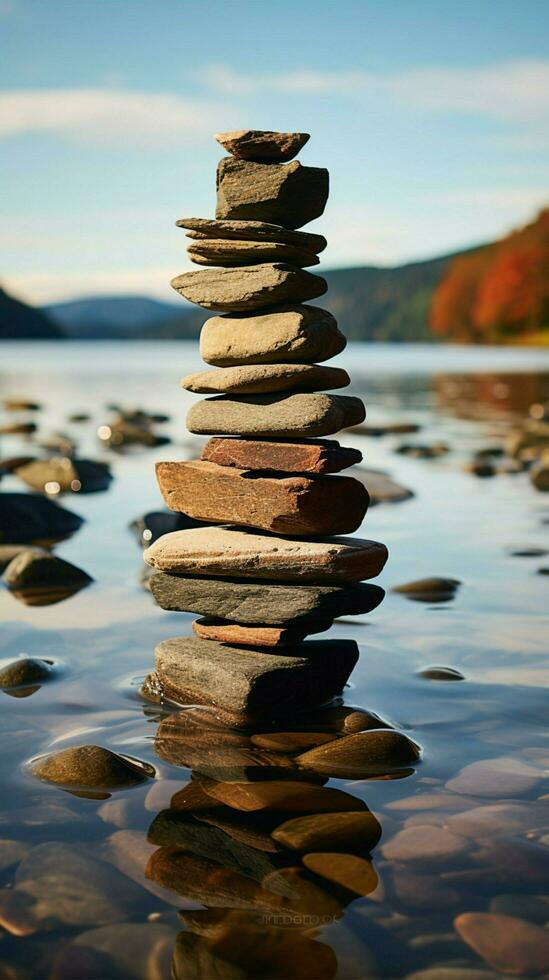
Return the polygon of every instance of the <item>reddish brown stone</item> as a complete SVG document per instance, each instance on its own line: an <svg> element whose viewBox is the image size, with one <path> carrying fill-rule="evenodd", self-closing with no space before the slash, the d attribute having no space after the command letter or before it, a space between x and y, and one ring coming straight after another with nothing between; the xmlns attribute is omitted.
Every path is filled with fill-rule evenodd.
<svg viewBox="0 0 549 980"><path fill-rule="evenodd" d="M213 619L203 618L192 622L193 631L201 638L239 645L250 646L281 647L301 642L307 635L324 631L330 628L332 620L319 621L314 627L310 625L307 629L287 628L280 626L269 626L265 625L249 626Z"/></svg>
<svg viewBox="0 0 549 980"><path fill-rule="evenodd" d="M202 449L201 459L225 466L230 466L243 469L319 474L334 473L360 462L362 458L360 451L352 448L341 447L336 440L322 440L298 442L271 440L258 440L223 437L211 437Z"/></svg>
<svg viewBox="0 0 549 980"><path fill-rule="evenodd" d="M353 532L360 526L367 510L369 499L367 491L360 482L348 477L333 476L309 478L304 476L278 477L261 476L251 471L222 466L206 461L195 460L187 462L160 462L156 464L157 479L164 499L168 507L200 520L221 523L232 523L288 535L344 534Z"/></svg>

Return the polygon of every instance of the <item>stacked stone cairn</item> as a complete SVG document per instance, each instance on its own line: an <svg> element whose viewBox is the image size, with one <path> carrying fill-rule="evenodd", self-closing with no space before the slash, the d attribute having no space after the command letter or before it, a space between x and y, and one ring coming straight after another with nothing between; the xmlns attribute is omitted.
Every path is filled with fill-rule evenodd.
<svg viewBox="0 0 549 980"><path fill-rule="evenodd" d="M361 399L331 392L349 385L347 371L323 363L342 351L346 342L330 312L306 303L327 291L325 279L305 270L317 264L327 241L320 235L296 230L323 213L328 195L328 171L292 160L308 139L307 134L240 131L215 137L229 154L218 164L216 219L190 218L176 222L188 231L190 258L204 268L177 276L171 284L183 297L217 314L203 325L200 341L201 356L213 369L187 376L181 383L186 390L209 396L193 404L186 421L191 433L210 436L198 460L157 463L157 479L167 507L197 521L197 526L162 535L145 552L154 599L164 609L198 613L193 635L164 640L156 648L156 670L145 680L144 695L189 708L163 718L156 739L157 752L164 760L193 769L193 781L154 822L149 839L162 846L150 862L149 876L206 904L220 906L216 883L219 864L257 882L258 902L243 900L241 885L224 890L224 903L233 909L261 905L273 908L301 880L300 852L350 851L362 863L379 837L379 826L361 799L322 785L328 776L360 778L407 767L418 758L417 745L370 713L336 703L359 657L353 640L305 640L329 629L335 617L369 612L382 601L384 590L365 581L379 575L388 557L385 545L375 541L342 537L359 529L368 508L369 496L361 481L340 473L362 459L359 452L326 438L365 419ZM374 887L369 865L349 867L348 879L355 877L355 894ZM325 860L317 855L308 863L330 877ZM172 844L185 845L184 853L173 853Z"/></svg>

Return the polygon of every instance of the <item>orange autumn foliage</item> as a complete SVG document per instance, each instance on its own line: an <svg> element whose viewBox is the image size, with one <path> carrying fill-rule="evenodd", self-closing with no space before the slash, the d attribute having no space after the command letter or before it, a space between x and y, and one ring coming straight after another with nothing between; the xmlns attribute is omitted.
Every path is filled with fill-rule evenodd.
<svg viewBox="0 0 549 980"><path fill-rule="evenodd" d="M434 333L447 339L472 343L496 343L507 340L519 341L523 336L549 329L549 209L545 209L533 223L511 234L501 241L456 258L452 261L433 295L430 313L430 324Z"/></svg>

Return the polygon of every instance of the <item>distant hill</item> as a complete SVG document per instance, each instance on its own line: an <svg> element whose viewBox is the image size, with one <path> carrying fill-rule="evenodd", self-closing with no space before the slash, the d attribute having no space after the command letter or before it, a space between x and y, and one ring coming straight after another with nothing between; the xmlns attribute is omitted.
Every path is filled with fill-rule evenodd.
<svg viewBox="0 0 549 980"><path fill-rule="evenodd" d="M104 339L108 338L131 339L159 336L159 329L165 324L175 320L186 323L186 312L192 317L196 309L189 305L187 309L181 304L177 305L159 301L143 296L106 296L85 298L53 304L44 308L45 312L61 325L67 336L74 339Z"/></svg>
<svg viewBox="0 0 549 980"><path fill-rule="evenodd" d="M405 342L428 342L434 339L429 326L429 310L434 291L454 257L451 255L390 268L367 266L323 272L328 284L328 292L316 301L316 305L324 306L334 314L343 333L352 341Z"/></svg>
<svg viewBox="0 0 549 980"><path fill-rule="evenodd" d="M47 314L11 296L0 287L0 339L4 340L35 339L58 339L63 336L63 330Z"/></svg>
<svg viewBox="0 0 549 980"><path fill-rule="evenodd" d="M322 272L330 286L328 292L316 301L316 305L328 308L334 313L342 330L350 340L401 341L431 341L433 337L428 325L429 308L434 290L454 256L447 256L392 268L368 266ZM209 315L207 311L182 302L178 304L165 303L138 296L89 298L51 305L45 308L46 312L57 320L69 337L83 339L180 339L197 337L202 324Z"/></svg>

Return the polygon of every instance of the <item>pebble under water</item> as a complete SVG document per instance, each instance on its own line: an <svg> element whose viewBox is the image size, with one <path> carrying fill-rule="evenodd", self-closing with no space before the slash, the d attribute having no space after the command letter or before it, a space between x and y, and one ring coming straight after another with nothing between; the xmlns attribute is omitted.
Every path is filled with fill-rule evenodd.
<svg viewBox="0 0 549 980"><path fill-rule="evenodd" d="M391 490L394 501L372 506L358 535L388 543L390 559L378 580L388 594L371 615L341 618L323 638L356 640L361 654L342 703L377 715L421 747L421 761L373 773L328 778L312 766L297 770L295 756L347 736L341 711L316 712L297 727L239 733L222 727L207 713L163 703L161 691L139 694L160 640L191 633L193 615L160 611L142 581L141 542L129 523L162 506L154 477L154 460L198 456L201 440L185 433L184 414L194 397L177 389L178 376L201 367L194 344L57 344L0 344L0 400L24 398L44 406L37 412L2 413L2 422L35 422L36 433L0 435L0 457L54 455L36 447L59 432L85 458L109 463L114 479L92 494L69 490L56 499L85 520L72 536L55 545L55 552L94 580L44 606L25 599L25 594L0 589L0 670L23 657L34 661L32 684L0 690L0 978L8 980L162 980L166 978L409 978L415 980L486 980L503 975L542 976L549 973L548 821L546 717L549 500L497 453L510 430L549 401L549 356L540 352L352 345L337 361L353 374L351 393L366 399L369 425L416 423L419 432L375 435L340 433L339 442L362 450L364 468L384 470L409 494ZM97 745L143 765L137 779L117 788L67 791L32 775L42 756L82 745ZM112 443L112 404L170 417L153 428L172 445L121 449ZM271 807L279 780L302 783L303 811ZM330 804L324 790L338 790L339 825L324 811L313 828L287 823ZM0 495L29 489L13 474L0 480ZM433 578L409 592L392 588Z"/></svg>

